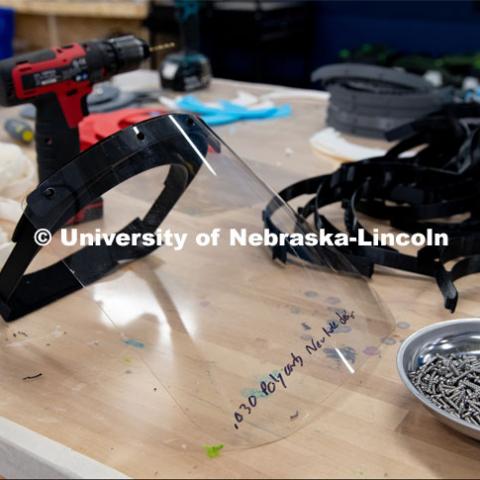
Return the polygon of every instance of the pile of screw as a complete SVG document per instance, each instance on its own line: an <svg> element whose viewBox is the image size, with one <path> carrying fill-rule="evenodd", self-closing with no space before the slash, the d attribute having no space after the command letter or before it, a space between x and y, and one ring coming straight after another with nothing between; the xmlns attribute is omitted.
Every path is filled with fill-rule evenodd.
<svg viewBox="0 0 480 480"><path fill-rule="evenodd" d="M436 355L433 359L416 370L409 373L409 377L417 389L421 392L435 405L443 410L456 416L476 426L480 426L480 359L476 356L451 354L447 356Z"/></svg>

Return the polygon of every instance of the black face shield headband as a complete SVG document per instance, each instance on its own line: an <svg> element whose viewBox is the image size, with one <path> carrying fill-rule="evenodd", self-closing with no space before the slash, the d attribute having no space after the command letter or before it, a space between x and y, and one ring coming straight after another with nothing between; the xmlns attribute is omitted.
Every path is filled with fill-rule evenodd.
<svg viewBox="0 0 480 480"><path fill-rule="evenodd" d="M107 138L80 154L40 185L28 196L24 213L17 225L12 240L15 245L0 273L0 313L6 321L14 320L82 288L113 271L122 263L143 257L155 250L157 246L134 245L124 246L103 244L85 247L60 261L40 270L25 274L28 267L41 248L35 241L35 231L46 228L52 235L61 228L79 211L91 202L127 179L156 167L170 166L163 189L143 219L136 218L117 233L140 234L155 232L179 199L199 170L209 147L218 150L219 144L212 145L213 138L203 123L195 117L184 114L169 114L153 118L123 130Z"/></svg>

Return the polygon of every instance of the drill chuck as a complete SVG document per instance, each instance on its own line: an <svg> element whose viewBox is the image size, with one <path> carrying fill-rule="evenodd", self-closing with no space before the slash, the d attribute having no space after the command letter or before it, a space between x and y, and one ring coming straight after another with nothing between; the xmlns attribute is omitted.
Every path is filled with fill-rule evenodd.
<svg viewBox="0 0 480 480"><path fill-rule="evenodd" d="M118 66L118 73L121 73L134 70L140 67L140 64L150 56L150 47L146 42L139 38L138 38L131 35L115 38L108 40L116 53Z"/></svg>
<svg viewBox="0 0 480 480"><path fill-rule="evenodd" d="M150 56L150 49L147 43L141 39L130 34L125 36L117 37L102 41L93 41L85 43L84 47L86 51L87 64L91 75L99 74L104 76L99 80L106 80L115 74L122 73L138 69L142 62Z"/></svg>

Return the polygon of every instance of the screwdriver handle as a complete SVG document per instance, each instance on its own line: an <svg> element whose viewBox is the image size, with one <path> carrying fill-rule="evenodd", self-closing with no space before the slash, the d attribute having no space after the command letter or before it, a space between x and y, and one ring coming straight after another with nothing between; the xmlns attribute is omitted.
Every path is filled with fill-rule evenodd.
<svg viewBox="0 0 480 480"><path fill-rule="evenodd" d="M33 130L29 123L23 120L15 118L8 118L5 122L4 127L6 131L10 136L14 140L25 144L29 144L33 141L34 135Z"/></svg>

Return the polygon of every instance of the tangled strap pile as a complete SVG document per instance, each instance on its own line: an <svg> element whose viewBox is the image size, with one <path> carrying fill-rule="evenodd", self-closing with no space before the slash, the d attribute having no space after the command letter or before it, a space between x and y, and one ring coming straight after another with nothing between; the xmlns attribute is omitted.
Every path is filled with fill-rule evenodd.
<svg viewBox="0 0 480 480"><path fill-rule="evenodd" d="M339 270L355 271L368 277L372 275L376 264L433 277L436 281L444 298L445 307L454 312L458 299L458 293L454 283L457 279L480 271L480 104L458 104L445 107L439 111L390 132L389 137L400 141L383 156L345 164L333 173L307 179L291 185L279 192L279 196L287 202L302 195L309 195L307 202L297 210L297 225L302 232L306 226L334 234L340 232L322 213L322 208L332 203L342 203L345 231L355 237L362 226L357 216L358 212L389 222L392 227L409 233L422 232L432 228L433 233L447 233L449 240L447 247L427 246L419 250L416 255L408 255L390 247L349 245L344 247L318 247L320 255L314 257L288 245L273 247L273 257L286 262L287 254L300 255L303 259ZM265 226L278 234L279 228L275 225L273 215L280 203L273 198L263 212ZM406 157L401 154L411 149L418 149L415 155ZM461 214L466 218L453 222L452 216ZM453 262L453 266L447 268L447 262ZM364 238L373 238L367 233Z"/></svg>

